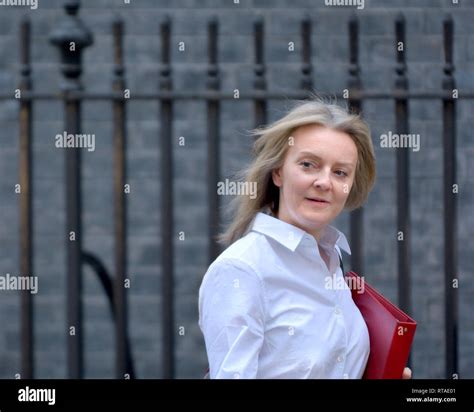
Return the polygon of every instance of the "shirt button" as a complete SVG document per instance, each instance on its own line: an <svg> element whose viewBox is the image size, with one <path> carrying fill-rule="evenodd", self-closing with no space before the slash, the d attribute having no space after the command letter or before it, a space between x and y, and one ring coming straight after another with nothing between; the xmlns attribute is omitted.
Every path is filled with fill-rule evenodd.
<svg viewBox="0 0 474 412"><path fill-rule="evenodd" d="M341 311L339 307L336 307L334 311L334 312L336 315L340 315L341 313Z"/></svg>
<svg viewBox="0 0 474 412"><path fill-rule="evenodd" d="M338 356L337 358L337 362L339 362L339 363L343 361L344 359L344 357L342 356Z"/></svg>

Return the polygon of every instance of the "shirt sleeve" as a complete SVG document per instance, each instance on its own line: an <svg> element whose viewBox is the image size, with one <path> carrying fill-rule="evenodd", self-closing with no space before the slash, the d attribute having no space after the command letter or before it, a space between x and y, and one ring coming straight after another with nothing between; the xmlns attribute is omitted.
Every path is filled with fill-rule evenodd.
<svg viewBox="0 0 474 412"><path fill-rule="evenodd" d="M264 335L264 299L261 279L253 269L245 263L237 260L231 259L217 262L208 270L203 281L199 295L199 323L204 336L209 364L211 379L228 379L245 378L249 379L257 377L259 353L262 347Z"/></svg>

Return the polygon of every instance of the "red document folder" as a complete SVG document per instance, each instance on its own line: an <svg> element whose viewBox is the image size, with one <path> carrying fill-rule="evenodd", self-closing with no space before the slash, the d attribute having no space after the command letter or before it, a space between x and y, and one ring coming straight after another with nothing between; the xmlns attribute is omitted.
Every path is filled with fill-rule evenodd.
<svg viewBox="0 0 474 412"><path fill-rule="evenodd" d="M370 339L370 353L363 379L400 379L407 362L416 327L416 322L364 281L361 288L363 279L353 272L347 272L346 279L354 278L352 282L348 282L352 292L352 298L359 309L367 325Z"/></svg>

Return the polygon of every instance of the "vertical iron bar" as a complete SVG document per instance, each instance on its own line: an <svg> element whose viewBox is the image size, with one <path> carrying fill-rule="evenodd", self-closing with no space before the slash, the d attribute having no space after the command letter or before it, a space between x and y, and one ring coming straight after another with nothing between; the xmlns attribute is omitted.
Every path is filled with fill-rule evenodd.
<svg viewBox="0 0 474 412"><path fill-rule="evenodd" d="M411 313L411 250L410 197L410 183L409 178L410 174L409 153L410 148L406 147L397 148L396 162L397 206L397 232L398 254L398 302L400 307L407 313ZM395 23L397 59L396 69L395 91L407 91L408 87L408 81L406 77L405 36L405 17L401 14L397 16ZM408 100L405 98L396 98L395 103L396 133L400 135L408 133L409 125L408 115L409 111L408 106ZM400 231L404 239L398 238Z"/></svg>
<svg viewBox="0 0 474 412"><path fill-rule="evenodd" d="M66 217L67 235L66 241L68 278L67 285L67 331L68 353L68 370L69 378L83 378L83 370L82 283L82 238L81 215L81 157L80 148L65 148ZM82 49L92 44L92 36L77 16L80 5L79 0L67 0L64 5L67 15L55 28L49 40L60 49L62 63L61 67L64 77L62 86L65 114L65 132L74 135L81 133L81 101L72 94L83 89L79 79L82 72L82 64L81 59Z"/></svg>
<svg viewBox="0 0 474 412"><path fill-rule="evenodd" d="M67 237L66 244L67 250L68 284L68 327L74 327L74 331L68 329L69 353L69 364L70 378L82 378L83 372L83 339L82 316L82 279L81 260L82 238L81 215L81 182L80 178L81 160L80 148L66 148L66 196L67 218ZM80 114L80 100L71 99L65 95L65 130L72 135L79 133L81 121Z"/></svg>
<svg viewBox="0 0 474 412"><path fill-rule="evenodd" d="M219 99L208 100L207 107L208 149L208 175L209 223L209 264L218 256L220 250L216 238L219 231L219 208L220 204L217 192L217 188L220 172L219 120L220 106ZM219 77L217 61L218 51L218 25L215 17L209 22L208 29L208 57L207 88L211 91L217 91L219 88Z"/></svg>
<svg viewBox="0 0 474 412"><path fill-rule="evenodd" d="M254 33L255 55L255 62L254 71L255 75L254 84L255 91L264 91L266 88L264 57L264 32L263 19L258 17L254 24ZM264 125L267 120L267 104L265 98L257 98L254 103L255 123L257 127Z"/></svg>
<svg viewBox="0 0 474 412"><path fill-rule="evenodd" d="M398 148L396 161L397 179L397 232L403 232L403 241L398 241L398 300L399 304L403 310L410 312L410 246L411 242L410 235L410 203L409 180L409 148ZM396 91L406 91L408 88L408 82L406 76L405 47L405 21L403 15L399 15L395 21L397 56L396 76L395 87ZM396 119L396 134L404 134L408 133L408 100L405 98L395 99ZM402 49L397 48L400 44L404 45Z"/></svg>
<svg viewBox="0 0 474 412"><path fill-rule="evenodd" d="M31 100L20 99L20 136L19 170L20 188L20 270L21 276L32 276L32 258L33 254L32 245L32 202L33 190L31 178L32 174L32 159L31 155L32 133L32 119ZM33 316L33 301L31 293L24 289L21 293L21 376L24 380L33 378L34 370L34 362L33 355L34 351ZM30 22L26 18L21 22L20 35L21 71L21 78L19 86L21 93L31 90L30 41Z"/></svg>
<svg viewBox="0 0 474 412"><path fill-rule="evenodd" d="M443 152L444 186L444 258L445 280L445 324L446 366L446 378L452 378L454 374L459 374L458 367L458 299L457 286L454 282L457 278L458 267L457 262L457 200L453 185L457 184L456 178L456 107L454 98L455 81L453 75L454 70L453 59L453 38L454 24L450 15L443 21L445 61L443 84L443 89L451 92L453 97L443 99Z"/></svg>
<svg viewBox="0 0 474 412"><path fill-rule="evenodd" d="M360 90L362 86L359 73L360 73L358 58L359 26L357 17L354 13L349 20L349 46L350 54L349 77L348 85L349 87L349 106L352 111L357 114L361 112L362 105L360 100L351 98L352 94ZM351 269L356 272L362 274L364 270L363 259L363 209L362 207L355 210L350 213L350 226L351 252Z"/></svg>
<svg viewBox="0 0 474 412"><path fill-rule="evenodd" d="M162 357L164 378L174 378L174 315L173 311L174 301L174 286L173 263L174 259L173 210L173 168L172 125L173 107L171 98L163 98L161 102L160 122L161 126L161 216L162 282L162 296L163 326L162 330L163 348ZM162 64L160 74L160 87L162 91L171 91L172 87L170 61L170 21L167 16L161 25Z"/></svg>
<svg viewBox="0 0 474 412"><path fill-rule="evenodd" d="M302 44L302 75L301 86L303 90L310 92L313 86L312 81L311 51L311 21L309 17L306 17L302 22L301 30Z"/></svg>
<svg viewBox="0 0 474 412"><path fill-rule="evenodd" d="M123 379L127 373L130 377L130 372L127 368L127 357L126 348L128 324L127 317L127 300L125 283L127 270L127 255L126 206L125 192L126 176L126 122L125 99L115 99L113 103L114 129L114 187L115 227L115 280L114 291L116 338L116 376ZM117 18L113 23L114 51L114 73L113 90L120 93L124 93L125 88L123 58L123 21Z"/></svg>

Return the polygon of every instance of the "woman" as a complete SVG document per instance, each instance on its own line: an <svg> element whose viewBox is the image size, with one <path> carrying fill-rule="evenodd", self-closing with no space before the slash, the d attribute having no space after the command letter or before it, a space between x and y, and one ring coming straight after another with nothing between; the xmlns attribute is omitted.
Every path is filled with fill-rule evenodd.
<svg viewBox="0 0 474 412"><path fill-rule="evenodd" d="M212 263L204 277L199 294L199 324L204 335L212 378L362 378L370 350L367 327L347 288L328 287L341 284L342 271L340 265L341 250L351 253L345 235L329 224L345 209L352 210L361 206L366 200L375 180L375 157L368 126L360 117L348 113L337 105L308 100L298 105L279 121L255 132L258 137L254 145L255 159L247 171L245 180L257 184L257 195L252 197L242 196L236 199L238 206L236 217L221 239L230 246Z"/></svg>

